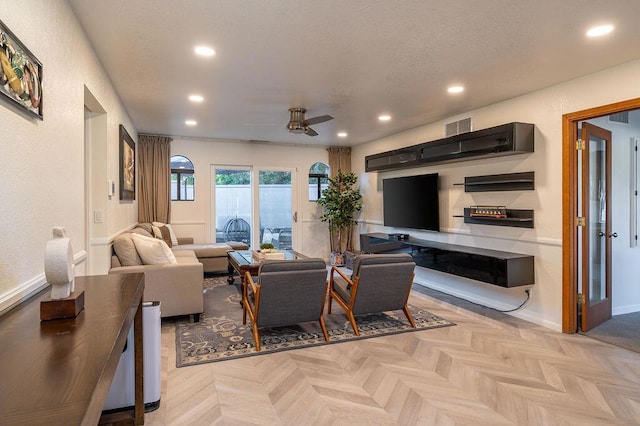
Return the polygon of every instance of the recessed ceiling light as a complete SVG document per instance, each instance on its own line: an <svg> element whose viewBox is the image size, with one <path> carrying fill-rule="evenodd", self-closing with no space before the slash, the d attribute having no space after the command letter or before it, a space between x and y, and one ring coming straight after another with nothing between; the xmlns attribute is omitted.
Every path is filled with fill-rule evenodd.
<svg viewBox="0 0 640 426"><path fill-rule="evenodd" d="M378 116L379 121L389 121L391 118L391 116L386 114L385 114Z"/></svg>
<svg viewBox="0 0 640 426"><path fill-rule="evenodd" d="M193 126L197 125L197 122L194 120L186 120L185 123L187 126Z"/></svg>
<svg viewBox="0 0 640 426"><path fill-rule="evenodd" d="M348 134L345 132L341 132L337 133L337 136L341 138L343 138L347 137Z"/></svg>
<svg viewBox="0 0 640 426"><path fill-rule="evenodd" d="M614 28L613 25L607 24L605 25L601 25L593 27L588 30L586 34L589 37L597 37L605 35L613 31Z"/></svg>
<svg viewBox="0 0 640 426"><path fill-rule="evenodd" d="M464 91L464 87L459 85L455 85L457 86L450 86L447 90L450 94L460 93Z"/></svg>
<svg viewBox="0 0 640 426"><path fill-rule="evenodd" d="M209 57L215 55L215 50L212 48L205 46L196 46L194 50L196 54Z"/></svg>
<svg viewBox="0 0 640 426"><path fill-rule="evenodd" d="M204 99L203 96L194 94L188 97L189 100L193 102L203 102Z"/></svg>

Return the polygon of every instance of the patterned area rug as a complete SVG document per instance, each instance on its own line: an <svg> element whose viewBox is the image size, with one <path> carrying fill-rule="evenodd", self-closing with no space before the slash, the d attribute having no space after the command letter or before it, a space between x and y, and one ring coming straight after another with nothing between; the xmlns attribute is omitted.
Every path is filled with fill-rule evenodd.
<svg viewBox="0 0 640 426"><path fill-rule="evenodd" d="M204 284L205 311L199 323L180 322L176 323L176 365L180 367L220 361L312 346L328 344L400 333L456 325L451 322L433 315L425 310L409 306L412 315L417 325L417 330L411 327L402 311L355 316L360 330L360 336L355 336L346 316L340 307L334 303L332 314L324 314L330 342L325 341L318 321L287 327L270 328L260 329L261 351L256 353L249 317L246 325L242 325L242 317L240 284L228 285L225 277L206 277Z"/></svg>

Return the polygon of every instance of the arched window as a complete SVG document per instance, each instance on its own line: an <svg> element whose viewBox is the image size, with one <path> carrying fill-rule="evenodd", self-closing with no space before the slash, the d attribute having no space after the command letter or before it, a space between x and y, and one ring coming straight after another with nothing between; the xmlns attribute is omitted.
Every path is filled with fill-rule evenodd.
<svg viewBox="0 0 640 426"><path fill-rule="evenodd" d="M170 157L171 176L171 180L170 184L171 188L171 201L194 201L194 167L192 162L187 157L179 155L175 155Z"/></svg>
<svg viewBox="0 0 640 426"><path fill-rule="evenodd" d="M322 191L328 187L329 166L327 164L320 162L316 162L310 167L309 172L309 201L315 201L322 197Z"/></svg>

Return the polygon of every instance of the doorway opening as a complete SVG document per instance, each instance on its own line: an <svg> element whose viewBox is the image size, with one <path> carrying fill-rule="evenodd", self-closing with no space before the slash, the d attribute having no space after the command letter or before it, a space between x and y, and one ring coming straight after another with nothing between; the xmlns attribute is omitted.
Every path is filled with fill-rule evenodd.
<svg viewBox="0 0 640 426"><path fill-rule="evenodd" d="M637 173L635 143L640 134L640 98L563 115L563 332L572 333L599 328L599 324L607 322L610 317L640 311L640 297L636 300L631 296L630 281L634 277L627 270L640 261L640 251L634 243L637 232ZM609 313L595 314L589 310L597 305L600 309L605 304L609 304ZM611 132L610 167L607 172L607 132ZM620 120L621 113L626 113L626 120ZM607 288L607 280L612 287ZM584 141L583 146L577 141ZM636 341L640 336L637 331Z"/></svg>

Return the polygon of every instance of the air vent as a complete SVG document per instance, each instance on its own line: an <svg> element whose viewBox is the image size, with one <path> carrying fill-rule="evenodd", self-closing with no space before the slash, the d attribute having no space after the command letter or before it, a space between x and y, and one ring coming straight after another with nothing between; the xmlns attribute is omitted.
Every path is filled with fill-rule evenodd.
<svg viewBox="0 0 640 426"><path fill-rule="evenodd" d="M457 121L445 124L445 137L456 136L454 135L470 132L472 129L471 117L463 119Z"/></svg>
<svg viewBox="0 0 640 426"><path fill-rule="evenodd" d="M609 121L622 123L629 124L629 113L628 111L624 111L619 113L609 115Z"/></svg>

